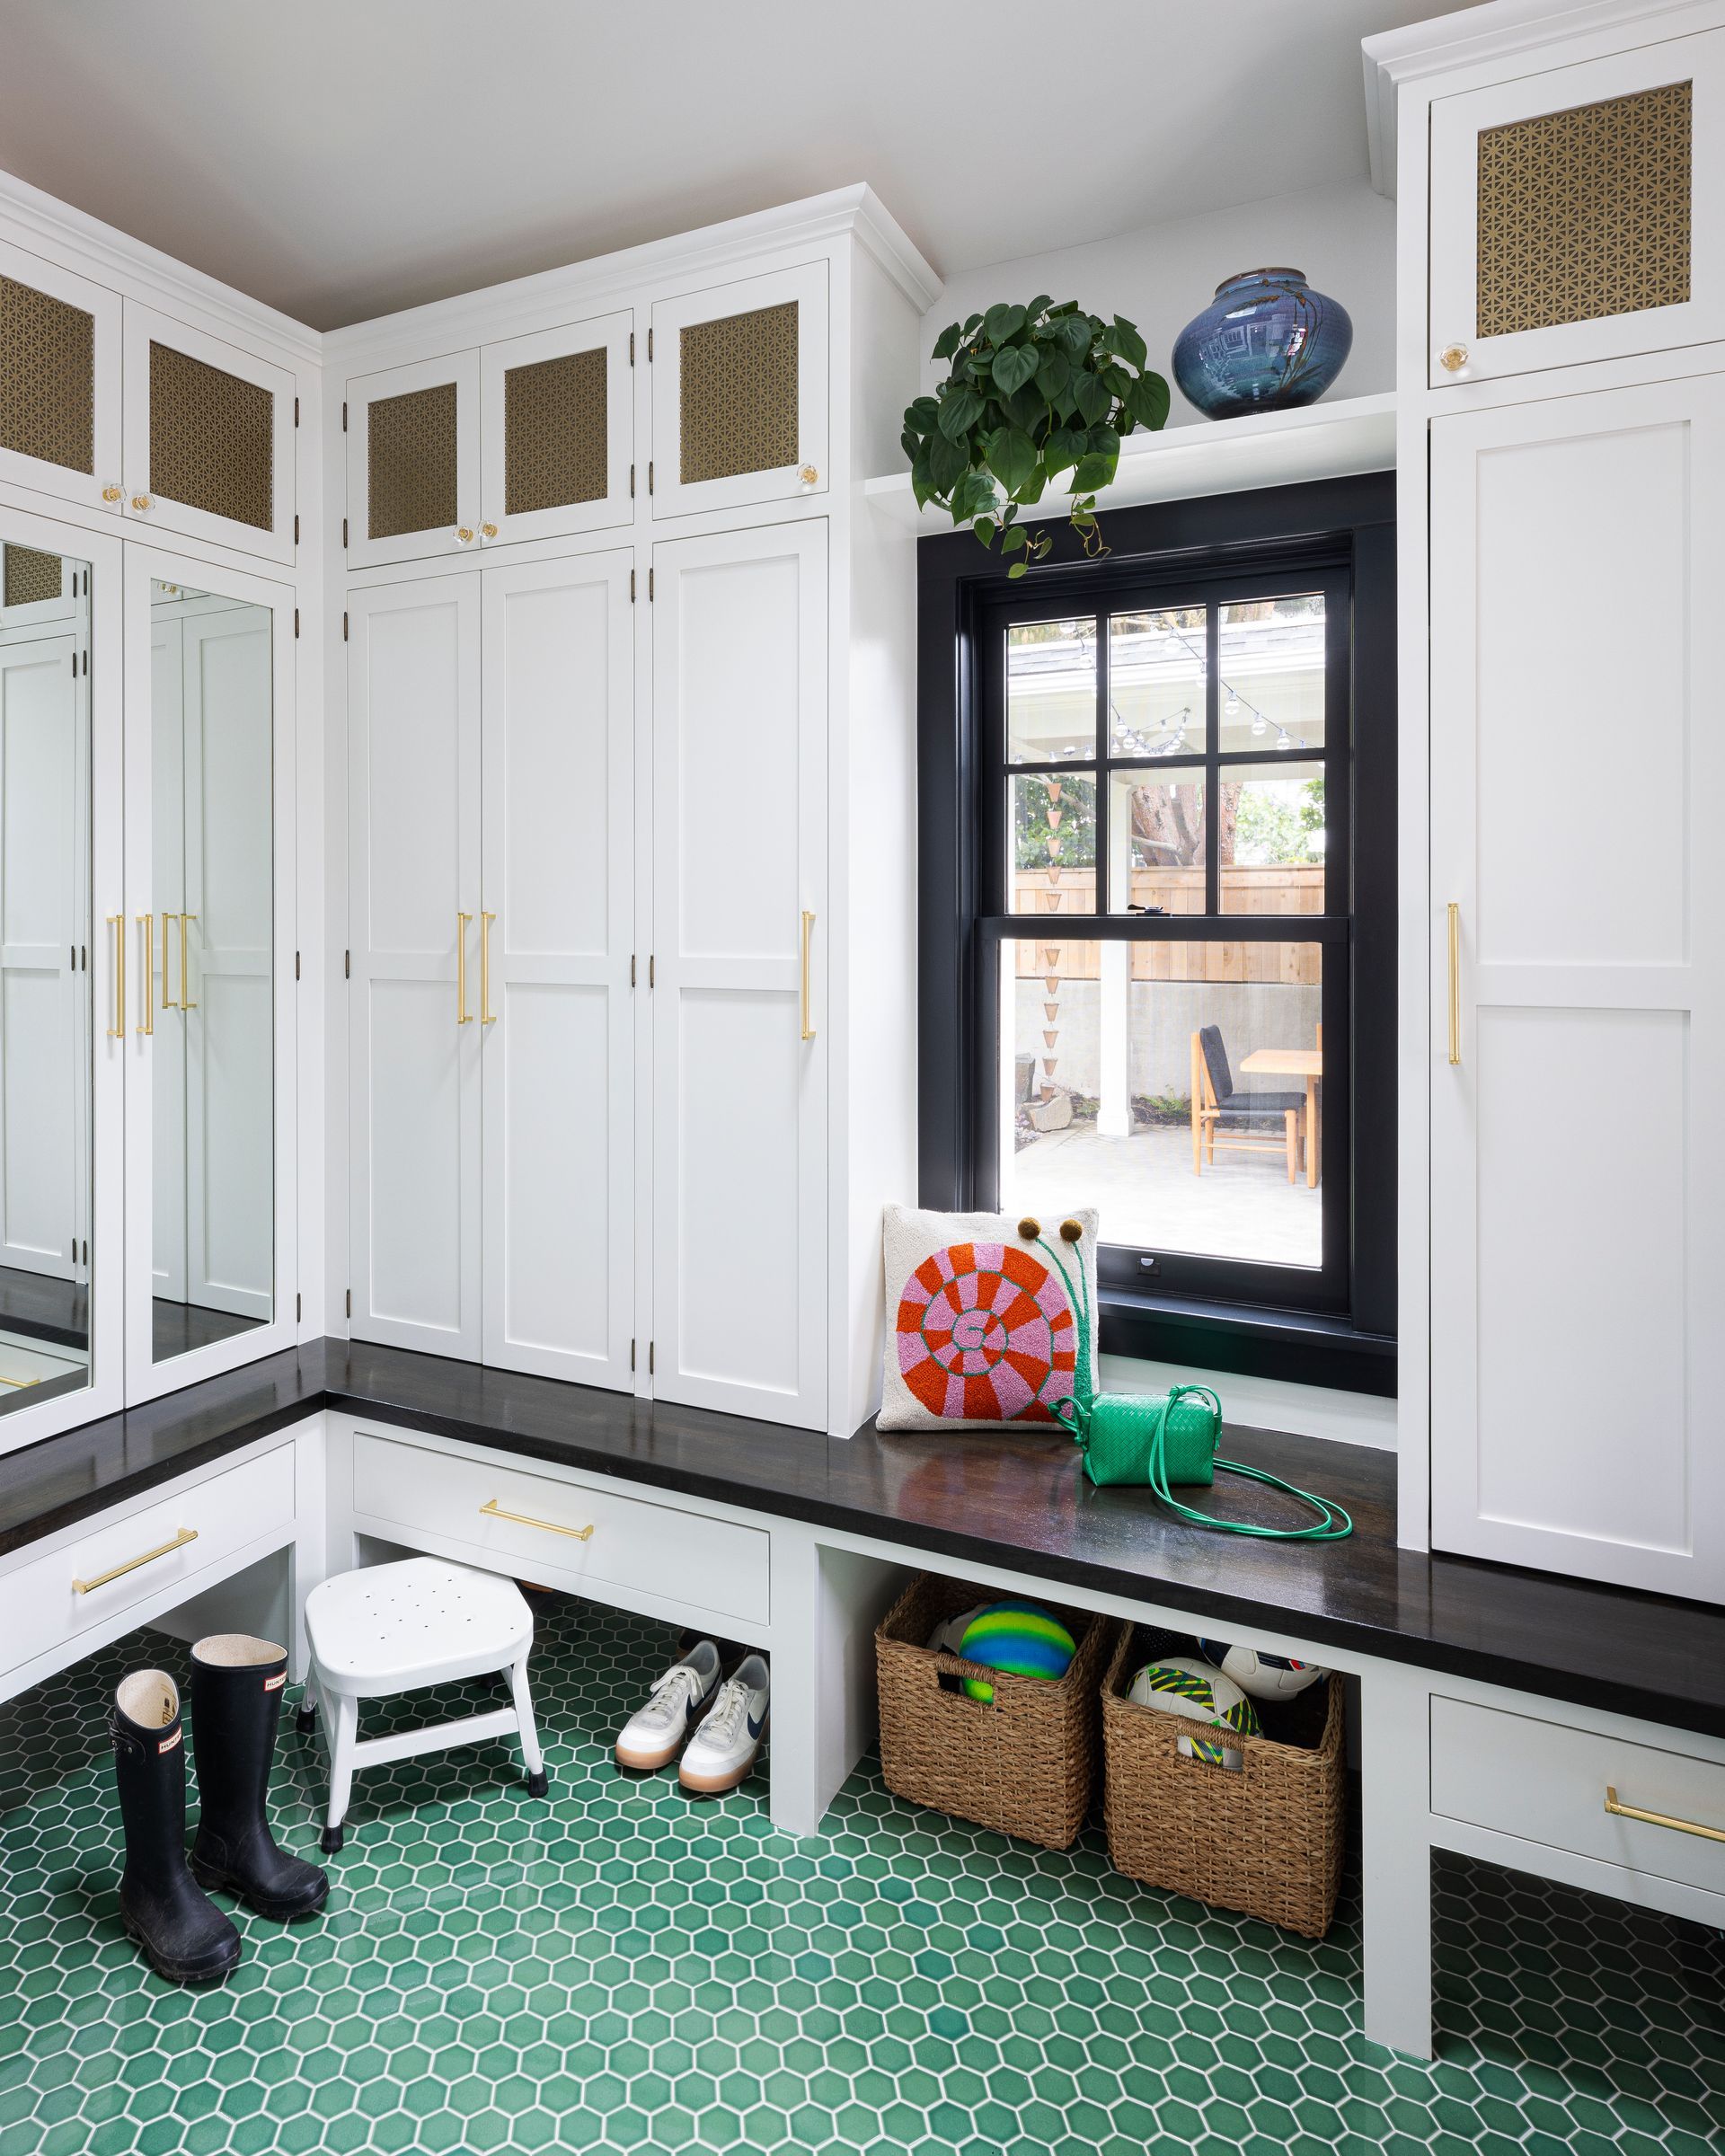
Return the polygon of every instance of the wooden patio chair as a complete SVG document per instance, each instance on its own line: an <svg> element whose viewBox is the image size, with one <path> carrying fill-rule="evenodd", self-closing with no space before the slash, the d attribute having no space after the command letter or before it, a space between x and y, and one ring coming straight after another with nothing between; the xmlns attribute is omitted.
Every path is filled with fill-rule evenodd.
<svg viewBox="0 0 1725 2156"><path fill-rule="evenodd" d="M1296 1181L1304 1094L1288 1092L1248 1092L1236 1091L1219 1027L1209 1025L1194 1031L1190 1038L1191 1123L1194 1173L1201 1173L1206 1163L1213 1166L1216 1148L1285 1153L1288 1182ZM1271 1124L1272 1132L1252 1135L1252 1123ZM1280 1133L1272 1135L1277 1120L1283 1126Z"/></svg>

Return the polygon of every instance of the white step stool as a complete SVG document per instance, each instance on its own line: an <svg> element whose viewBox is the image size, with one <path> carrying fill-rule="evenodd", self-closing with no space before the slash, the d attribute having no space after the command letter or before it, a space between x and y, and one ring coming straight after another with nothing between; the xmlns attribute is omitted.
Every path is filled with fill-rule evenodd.
<svg viewBox="0 0 1725 2156"><path fill-rule="evenodd" d="M533 1613L510 1578L425 1556L334 1575L313 1588L305 1607L311 1665L297 1727L308 1734L319 1702L323 1706L332 1782L322 1847L326 1853L341 1849L354 1769L518 1733L530 1796L544 1796L549 1789L526 1672L533 1635ZM492 1673L507 1673L514 1699L509 1707L362 1741L357 1738L358 1702Z"/></svg>

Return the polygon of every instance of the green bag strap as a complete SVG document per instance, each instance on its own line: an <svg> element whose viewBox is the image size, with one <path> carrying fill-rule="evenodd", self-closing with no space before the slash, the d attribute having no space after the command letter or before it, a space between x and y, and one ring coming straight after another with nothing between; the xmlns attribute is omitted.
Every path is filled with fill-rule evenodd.
<svg viewBox="0 0 1725 2156"><path fill-rule="evenodd" d="M1319 1515L1316 1523L1309 1526L1280 1529L1216 1517L1182 1504L1173 1497L1168 1484L1165 1464L1166 1425L1169 1413L1182 1398L1196 1397L1207 1401L1221 1424L1222 1413L1220 1400L1208 1387L1178 1384L1161 1401L1148 1451L1148 1481L1154 1494L1170 1509L1186 1520L1211 1528L1260 1539L1298 1541L1342 1540L1353 1533L1353 1522L1345 1509L1332 1501L1297 1488L1269 1471L1216 1456L1215 1467L1279 1490L1314 1509Z"/></svg>

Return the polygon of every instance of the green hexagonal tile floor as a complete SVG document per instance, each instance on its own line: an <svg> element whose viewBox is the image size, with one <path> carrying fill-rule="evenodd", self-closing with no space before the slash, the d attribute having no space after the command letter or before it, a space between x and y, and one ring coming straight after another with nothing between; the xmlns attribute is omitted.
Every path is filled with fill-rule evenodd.
<svg viewBox="0 0 1725 2156"><path fill-rule="evenodd" d="M184 1677L184 1649L141 1633L0 1711L0 2156L354 2150L868 2151L871 2156L1134 2156L1148 2147L1213 2156L1350 2152L1711 2155L1725 2131L1725 1971L1717 1934L1483 1868L1446 1860L1438 1881L1439 2063L1397 2062L1361 2038L1357 1896L1322 1945L1136 1886L1111 1871L1099 1835L1056 1856L899 1804L868 1764L847 1783L818 1837L799 1842L770 1827L762 1774L730 1798L696 1805L665 1774L625 1780L611 1766L610 1736L667 1659L667 1629L558 1596L541 1601L534 1673L553 1783L548 1800L526 1798L512 1746L486 1746L362 1775L325 1918L288 1931L238 1912L245 1957L226 1988L192 1994L159 1983L118 1927L119 1836L103 1717L118 1674L158 1660ZM314 1857L320 1754L286 1725L273 1792L279 1835Z"/></svg>

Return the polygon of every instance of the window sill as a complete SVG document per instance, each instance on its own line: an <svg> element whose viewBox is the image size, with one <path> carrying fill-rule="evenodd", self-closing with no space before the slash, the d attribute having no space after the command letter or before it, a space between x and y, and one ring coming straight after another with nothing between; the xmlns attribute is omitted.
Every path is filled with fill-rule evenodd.
<svg viewBox="0 0 1725 2156"><path fill-rule="evenodd" d="M1396 1343L1393 1337L1360 1331L1348 1321L1270 1308L1220 1303L1191 1298L1146 1295L1104 1285L1099 1290L1101 1352L1150 1361L1245 1374L1391 1399L1397 1391Z"/></svg>

